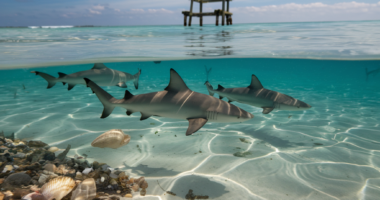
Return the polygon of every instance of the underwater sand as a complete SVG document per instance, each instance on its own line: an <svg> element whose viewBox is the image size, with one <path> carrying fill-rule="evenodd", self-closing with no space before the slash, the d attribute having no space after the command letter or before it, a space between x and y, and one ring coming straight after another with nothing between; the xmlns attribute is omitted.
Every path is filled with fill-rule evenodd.
<svg viewBox="0 0 380 200"><path fill-rule="evenodd" d="M148 182L147 196L139 199L175 199L184 198L190 188L197 195L207 195L213 199L377 199L380 195L380 105L380 83L379 76L372 76L366 81L365 68L374 69L380 65L380 61L342 61L282 59L242 59L217 59L164 61L160 64L149 62L106 63L108 67L134 74L141 67L140 88L136 91L131 82L126 83L131 94L139 94L163 90L169 82L169 69L174 68L182 77L191 90L207 94L204 84L206 78L204 66L212 67L209 81L215 88L219 84L227 88L249 86L251 73L257 76L265 88L288 94L313 106L309 111L274 111L266 115L261 113L262 109L234 102L234 104L256 115L252 120L237 124L209 123L192 136L185 136L188 121L157 117L152 117L141 122L139 112L127 117L124 110L118 107L107 119L99 119L103 106L89 88L79 84L70 91L59 83L50 89L46 89L47 84L45 80L28 72L36 70L57 76L57 72L70 73L91 68L92 64L1 71L0 97L0 126L7 136L14 132L16 137L39 140L62 149L71 143L72 149L67 156L87 154L89 161L99 161L126 171L134 176L144 176ZM97 137L110 129L121 129L132 137L130 143L118 149L103 149L91 147L91 142ZM116 98L123 98L125 89L116 87L103 87ZM177 197L166 194L157 184L157 180L165 190L175 192Z"/></svg>

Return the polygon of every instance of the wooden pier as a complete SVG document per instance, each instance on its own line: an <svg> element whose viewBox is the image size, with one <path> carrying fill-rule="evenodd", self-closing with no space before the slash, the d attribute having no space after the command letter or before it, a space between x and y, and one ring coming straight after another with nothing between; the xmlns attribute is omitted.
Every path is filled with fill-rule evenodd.
<svg viewBox="0 0 380 200"><path fill-rule="evenodd" d="M218 26L219 24L219 16L222 16L222 23L221 25L224 26L226 21L226 25L232 25L232 14L229 10L229 2L233 0L191 0L190 11L181 11L184 16L184 26L187 26L187 17L189 17L188 27L189 26L191 26L192 18L193 17L199 17L200 19L199 25L203 27L203 16L216 16L216 26ZM203 4L204 3L211 3L214 2L222 2L222 9L214 10L214 12L202 12ZM200 9L199 13L194 13L193 10L193 3L197 1L200 5ZM225 5L227 1L227 6L225 6Z"/></svg>

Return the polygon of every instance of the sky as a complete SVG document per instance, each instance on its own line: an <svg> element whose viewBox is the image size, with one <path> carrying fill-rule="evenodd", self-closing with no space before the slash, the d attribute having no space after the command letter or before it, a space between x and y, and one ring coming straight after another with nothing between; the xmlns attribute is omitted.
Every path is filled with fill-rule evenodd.
<svg viewBox="0 0 380 200"><path fill-rule="evenodd" d="M63 0L2 0L0 3L0 26L20 26L65 25L85 25L108 26L131 25L178 25L183 24L183 17L181 11L190 9L190 0ZM338 0L233 0L230 4L230 11L233 12L233 23L293 22L316 21L340 21L363 20L380 20L380 0L374 0L350 1ZM203 9L204 12L211 11L221 8L221 2L204 4ZM215 23L215 17L204 17L204 23ZM194 2L194 11L199 12L199 4ZM193 24L198 24L199 19L194 17Z"/></svg>

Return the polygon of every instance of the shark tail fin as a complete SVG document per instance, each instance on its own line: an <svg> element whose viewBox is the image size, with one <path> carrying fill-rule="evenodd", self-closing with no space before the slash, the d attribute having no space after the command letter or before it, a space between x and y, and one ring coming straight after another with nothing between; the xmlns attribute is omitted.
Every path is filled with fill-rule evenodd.
<svg viewBox="0 0 380 200"><path fill-rule="evenodd" d="M31 73L35 73L35 74L40 76L45 79L48 83L47 89L48 87L48 89L52 87L56 84L56 78L48 74L41 72L35 71L31 71Z"/></svg>
<svg viewBox="0 0 380 200"><path fill-rule="evenodd" d="M206 80L205 84L207 88L210 95L210 96L214 96L213 88L211 84L207 81Z"/></svg>
<svg viewBox="0 0 380 200"><path fill-rule="evenodd" d="M136 89L138 89L138 85L139 77L141 73L141 69L139 69L138 74L137 72L134 76L134 84Z"/></svg>
<svg viewBox="0 0 380 200"><path fill-rule="evenodd" d="M90 80L91 79L84 78L85 82L86 82L86 86L91 88L93 92L97 95L98 99L100 100L104 107L103 114L102 112L101 118L105 118L109 116L111 114L115 107L115 103L114 105L113 101L116 100L115 98L100 87L95 83Z"/></svg>

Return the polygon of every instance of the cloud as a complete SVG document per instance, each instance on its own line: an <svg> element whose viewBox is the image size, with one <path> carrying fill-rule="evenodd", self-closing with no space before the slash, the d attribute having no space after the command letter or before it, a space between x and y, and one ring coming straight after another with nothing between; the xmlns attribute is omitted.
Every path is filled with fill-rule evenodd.
<svg viewBox="0 0 380 200"><path fill-rule="evenodd" d="M95 14L101 15L100 14L102 13L100 12L95 10L89 9L88 9L90 13Z"/></svg>
<svg viewBox="0 0 380 200"><path fill-rule="evenodd" d="M279 5L271 5L258 7L254 6L239 7L231 8L231 11L238 20L244 22L256 22L287 21L318 21L349 20L364 20L371 19L369 20L380 19L380 2L376 3L364 3L352 1L353 2L345 2L333 4L326 4L318 2L305 4L290 3Z"/></svg>
<svg viewBox="0 0 380 200"><path fill-rule="evenodd" d="M100 5L96 5L91 7L95 10L104 10L105 8L105 6Z"/></svg>
<svg viewBox="0 0 380 200"><path fill-rule="evenodd" d="M146 13L151 14L174 14L174 11L169 10L162 8L160 9L146 9L148 10L140 9L130 9L131 13L136 14L148 14Z"/></svg>
<svg viewBox="0 0 380 200"><path fill-rule="evenodd" d="M374 4L364 3L359 3L354 1L352 2L347 2L332 4L326 4L318 2L314 3L304 4L288 3L290 4L276 5L263 6L259 7L251 6L235 8L231 8L231 12L242 12L254 14L255 12L264 13L283 12L281 13L287 12L285 13L305 12L310 13L310 12L314 13L319 12L346 12L344 13L350 12L354 13L361 12L366 12L370 10L380 10L380 2Z"/></svg>

